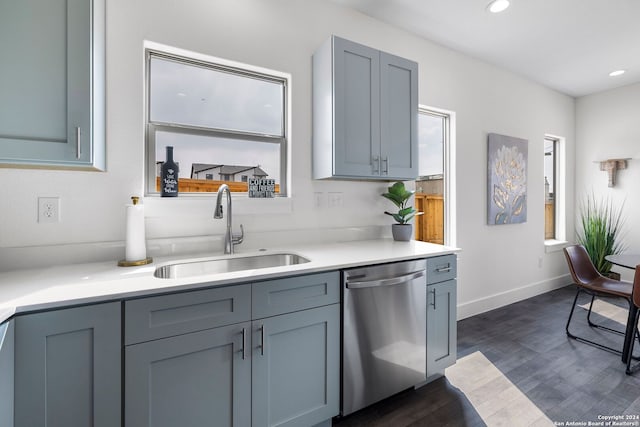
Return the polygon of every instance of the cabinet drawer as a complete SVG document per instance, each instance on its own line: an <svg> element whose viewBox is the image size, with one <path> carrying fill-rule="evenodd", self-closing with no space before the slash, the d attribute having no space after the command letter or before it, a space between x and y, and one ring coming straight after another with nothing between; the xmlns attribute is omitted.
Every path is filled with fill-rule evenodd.
<svg viewBox="0 0 640 427"><path fill-rule="evenodd" d="M253 283L252 288L252 318L256 319L336 303L340 302L339 283L339 272L332 272Z"/></svg>
<svg viewBox="0 0 640 427"><path fill-rule="evenodd" d="M163 338L235 323L246 321L250 320L251 294L251 284L240 285L138 299L125 302L125 345Z"/></svg>
<svg viewBox="0 0 640 427"><path fill-rule="evenodd" d="M456 278L457 269L456 256L455 254L427 258L427 283L429 284L436 283Z"/></svg>

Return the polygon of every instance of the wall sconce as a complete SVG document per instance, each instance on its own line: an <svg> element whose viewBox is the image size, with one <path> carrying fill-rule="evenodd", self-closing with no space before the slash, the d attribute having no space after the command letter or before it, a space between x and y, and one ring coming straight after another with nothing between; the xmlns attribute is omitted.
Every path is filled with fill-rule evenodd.
<svg viewBox="0 0 640 427"><path fill-rule="evenodd" d="M631 160L628 157L623 159L608 159L603 161L599 161L601 171L606 171L608 174L608 187L614 187L616 182L616 175L618 170L625 169L627 168L627 160Z"/></svg>

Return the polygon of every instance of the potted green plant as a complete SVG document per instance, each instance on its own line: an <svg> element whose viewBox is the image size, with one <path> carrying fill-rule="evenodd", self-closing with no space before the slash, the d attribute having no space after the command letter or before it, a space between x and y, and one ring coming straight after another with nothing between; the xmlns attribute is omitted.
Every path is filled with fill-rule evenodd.
<svg viewBox="0 0 640 427"><path fill-rule="evenodd" d="M580 217L580 227L578 231L578 243L584 246L588 253L596 269L604 276L609 276L612 274L611 269L612 265L604 258L608 255L621 253L624 249L624 245L620 241L621 229L623 224L622 213L623 204L620 209L616 209L610 199L606 199L602 201L597 201L593 193L582 202Z"/></svg>
<svg viewBox="0 0 640 427"><path fill-rule="evenodd" d="M414 218L414 216L423 214L421 212L417 212L412 206L408 206L408 201L415 192L406 189L403 182L397 182L388 188L388 192L382 194L382 196L394 203L399 209L397 213L393 213L386 211L384 213L393 217L397 223L392 225L392 234L395 241L410 241L413 232L413 228L409 221Z"/></svg>

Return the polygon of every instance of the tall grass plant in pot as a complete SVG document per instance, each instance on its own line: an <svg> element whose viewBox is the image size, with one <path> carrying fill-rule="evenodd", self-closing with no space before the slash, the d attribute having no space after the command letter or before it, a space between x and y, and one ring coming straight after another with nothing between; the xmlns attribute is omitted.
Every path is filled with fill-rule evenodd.
<svg viewBox="0 0 640 427"><path fill-rule="evenodd" d="M622 215L624 202L618 209L609 198L602 200L597 200L593 193L586 197L581 206L580 219L580 227L578 231L578 243L585 247L596 269L604 276L609 276L611 273L612 264L605 259L606 256L620 253L626 248L621 241L622 229L624 221Z"/></svg>
<svg viewBox="0 0 640 427"><path fill-rule="evenodd" d="M399 209L397 213L385 211L384 213L393 217L397 223L392 225L392 234L395 241L410 241L413 234L413 227L409 222L417 215L421 215L423 212L417 212L413 207L408 205L409 200L416 191L410 191L405 188L404 183L399 181L388 187L388 191L382 194L382 196L394 203Z"/></svg>

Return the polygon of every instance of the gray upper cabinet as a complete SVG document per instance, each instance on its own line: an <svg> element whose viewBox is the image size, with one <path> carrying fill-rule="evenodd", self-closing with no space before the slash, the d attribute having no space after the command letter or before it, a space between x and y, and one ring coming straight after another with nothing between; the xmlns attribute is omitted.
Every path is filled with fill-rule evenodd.
<svg viewBox="0 0 640 427"><path fill-rule="evenodd" d="M15 320L15 426L82 427L111 427L121 425L121 312L119 302L101 304L18 316Z"/></svg>
<svg viewBox="0 0 640 427"><path fill-rule="evenodd" d="M331 178L392 180L401 179L415 179L418 173L417 132L418 106L418 63L334 36L332 36L313 55L313 175L315 179Z"/></svg>
<svg viewBox="0 0 640 427"><path fill-rule="evenodd" d="M90 169L105 170L105 0L11 0L0 2L0 79L0 166L10 167L21 166Z"/></svg>

